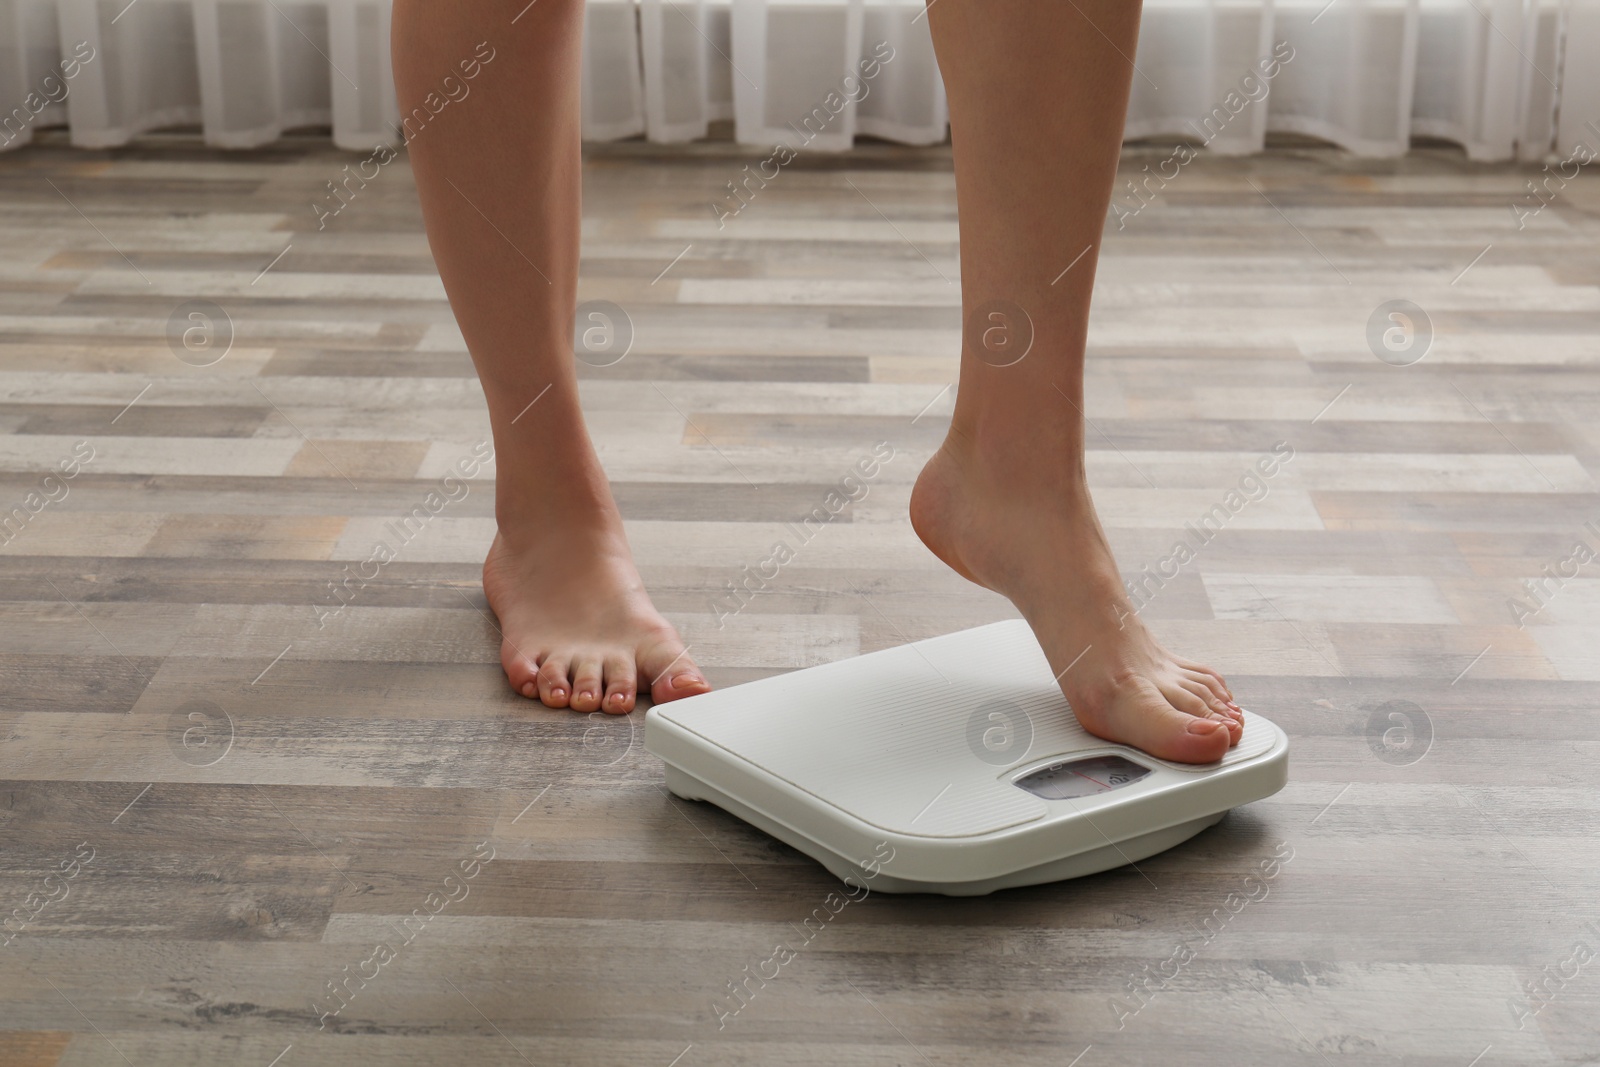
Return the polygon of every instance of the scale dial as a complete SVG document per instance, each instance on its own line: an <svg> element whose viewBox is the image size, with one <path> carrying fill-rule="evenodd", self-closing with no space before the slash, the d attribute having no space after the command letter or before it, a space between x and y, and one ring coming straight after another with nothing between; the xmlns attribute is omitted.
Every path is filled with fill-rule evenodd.
<svg viewBox="0 0 1600 1067"><path fill-rule="evenodd" d="M1099 795L1136 782L1151 774L1152 769L1117 755L1103 755L1091 757L1063 760L1038 769L1015 781L1015 785L1044 799L1071 799Z"/></svg>

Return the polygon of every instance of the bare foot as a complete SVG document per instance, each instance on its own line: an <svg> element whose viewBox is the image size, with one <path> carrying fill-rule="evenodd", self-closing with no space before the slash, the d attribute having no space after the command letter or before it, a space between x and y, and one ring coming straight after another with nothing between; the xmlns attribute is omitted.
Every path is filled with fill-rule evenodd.
<svg viewBox="0 0 1600 1067"><path fill-rule="evenodd" d="M1171 655L1157 643L1129 602L1082 477L1041 475L1039 464L999 464L985 459L959 432L953 432L920 473L911 498L911 521L920 538L938 557L967 578L1010 598L1034 630L1064 693L1084 728L1098 737L1136 747L1160 758L1191 764L1218 760L1242 735L1242 716L1223 678L1208 667Z"/></svg>
<svg viewBox="0 0 1600 1067"><path fill-rule="evenodd" d="M643 679L655 704L711 690L674 628L654 609L633 562L619 521L601 518L593 523L551 523L516 541L497 533L483 568L483 587L503 632L501 659L508 680L516 691L551 707L624 714L634 709L639 679Z"/></svg>

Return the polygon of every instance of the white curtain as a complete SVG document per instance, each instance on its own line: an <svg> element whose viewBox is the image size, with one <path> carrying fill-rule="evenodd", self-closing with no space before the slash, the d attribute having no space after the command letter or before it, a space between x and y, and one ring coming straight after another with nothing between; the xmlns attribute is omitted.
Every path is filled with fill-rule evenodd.
<svg viewBox="0 0 1600 1067"><path fill-rule="evenodd" d="M1576 146L1600 152L1600 0L1146 0L1127 130L1128 137L1178 137L1227 154L1259 152L1269 130L1311 134L1366 157L1403 155L1413 134L1454 140L1476 161L1568 159ZM294 127L331 126L336 145L359 152L400 142L388 52L389 0L0 0L0 150L27 144L36 130L65 124L76 146L113 147L158 127L199 124L208 143L221 147L261 146ZM847 149L862 134L915 145L944 140L948 113L920 0L588 0L583 78L585 137L680 142L703 137L711 121L731 118L739 142L820 151Z"/></svg>

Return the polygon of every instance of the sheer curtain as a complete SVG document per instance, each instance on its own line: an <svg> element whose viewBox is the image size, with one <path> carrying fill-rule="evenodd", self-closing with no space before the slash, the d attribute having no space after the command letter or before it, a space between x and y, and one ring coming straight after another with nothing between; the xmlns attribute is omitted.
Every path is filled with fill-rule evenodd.
<svg viewBox="0 0 1600 1067"><path fill-rule="evenodd" d="M1400 156L1414 134L1454 140L1475 160L1547 160L1600 151L1600 0L1146 0L1127 130L1128 137L1177 137L1220 153L1251 154L1275 129L1313 135L1365 156ZM27 144L37 129L65 125L76 146L111 147L158 128L198 123L208 143L221 147L261 146L294 127L331 126L336 145L356 152L401 143L388 54L389 0L0 0L0 150ZM910 144L938 143L947 135L947 109L920 0L588 0L583 79L585 137L602 141L639 136L666 143L699 139L714 120L731 119L739 142L807 151L846 150L862 134Z"/></svg>

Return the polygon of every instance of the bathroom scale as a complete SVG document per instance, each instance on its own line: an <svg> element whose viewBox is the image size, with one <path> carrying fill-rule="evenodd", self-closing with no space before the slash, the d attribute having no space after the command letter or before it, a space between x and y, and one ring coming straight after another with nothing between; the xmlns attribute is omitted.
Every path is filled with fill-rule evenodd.
<svg viewBox="0 0 1600 1067"><path fill-rule="evenodd" d="M1087 875L1138 861L1178 844L1219 821L1229 809L1276 793L1287 780L1288 740L1281 728L1246 710L1241 741L1215 764L1174 763L1092 736L1078 724L1026 622L1013 619L652 706L646 715L645 747L665 762L667 787L678 797L711 802L811 857L851 885L892 893L921 892L963 896Z"/></svg>

